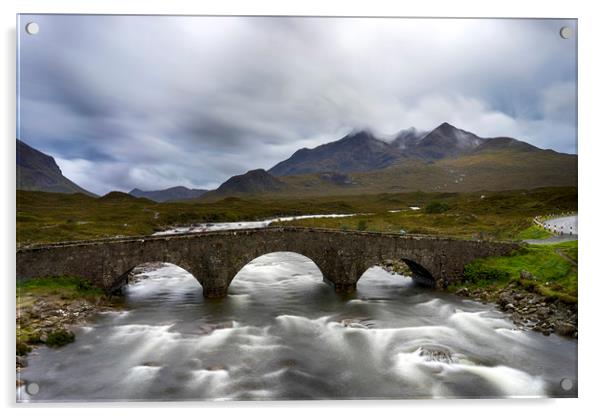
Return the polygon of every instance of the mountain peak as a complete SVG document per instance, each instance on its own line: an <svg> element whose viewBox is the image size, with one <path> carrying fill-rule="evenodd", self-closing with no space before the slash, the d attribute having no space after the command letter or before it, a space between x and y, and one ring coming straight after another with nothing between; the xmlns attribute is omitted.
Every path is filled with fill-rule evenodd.
<svg viewBox="0 0 602 416"><path fill-rule="evenodd" d="M341 139L338 141L358 141L377 140L372 132L368 129L360 129L356 130L353 130Z"/></svg>
<svg viewBox="0 0 602 416"><path fill-rule="evenodd" d="M412 150L412 154L421 158L434 160L449 157L456 157L474 149L483 143L485 139L481 138L470 132L455 127L448 122L444 122L420 139L420 140Z"/></svg>
<svg viewBox="0 0 602 416"><path fill-rule="evenodd" d="M82 188L64 176L61 171L54 158L30 146L21 140L16 139L17 189L25 190L72 194L73 193L81 193L91 196L97 196Z"/></svg>
<svg viewBox="0 0 602 416"><path fill-rule="evenodd" d="M279 163L270 169L269 173L276 176L284 176L320 172L335 172L346 173L367 171L384 168L401 156L399 149L384 141L376 138L370 130L355 130L338 140L321 145L314 148L296 152L288 159Z"/></svg>
<svg viewBox="0 0 602 416"><path fill-rule="evenodd" d="M250 193L257 193L277 191L283 189L286 185L282 182L263 169L256 169L246 172L245 174L233 176L219 186L214 193L223 194Z"/></svg>
<svg viewBox="0 0 602 416"><path fill-rule="evenodd" d="M456 127L446 121L442 123L437 127L435 129L445 128L449 129L450 128L457 129Z"/></svg>

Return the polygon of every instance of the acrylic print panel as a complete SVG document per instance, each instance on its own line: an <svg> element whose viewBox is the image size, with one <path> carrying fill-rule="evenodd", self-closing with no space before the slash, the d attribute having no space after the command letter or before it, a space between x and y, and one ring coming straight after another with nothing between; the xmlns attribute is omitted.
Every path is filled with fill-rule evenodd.
<svg viewBox="0 0 602 416"><path fill-rule="evenodd" d="M576 90L577 21L573 20L51 15L20 15L18 21L17 237L17 400L30 402L148 400L254 400L575 397L577 393L577 173Z"/></svg>

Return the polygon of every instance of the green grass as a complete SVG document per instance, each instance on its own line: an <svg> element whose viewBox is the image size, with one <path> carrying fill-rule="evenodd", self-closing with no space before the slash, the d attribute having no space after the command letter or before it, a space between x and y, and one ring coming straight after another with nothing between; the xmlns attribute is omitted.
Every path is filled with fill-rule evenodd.
<svg viewBox="0 0 602 416"><path fill-rule="evenodd" d="M17 283L17 293L19 298L25 298L30 295L37 298L41 296L60 296L62 300L83 299L93 300L104 295L103 290L92 286L87 281L77 277L63 276L49 277L29 280L29 281Z"/></svg>
<svg viewBox="0 0 602 416"><path fill-rule="evenodd" d="M517 239L526 240L532 239L534 240L550 238L553 234L541 227L536 225L532 225L518 233L516 236Z"/></svg>
<svg viewBox="0 0 602 416"><path fill-rule="evenodd" d="M464 275L465 279L461 284L454 285L450 290L463 286L470 288L480 287L500 288L513 281L517 282L525 289L536 292L552 300L560 300L567 303L576 303L578 294L577 267L577 258L578 244L576 240L557 244L545 245L528 245L509 256L480 259L474 261L466 266ZM533 275L535 279L521 279L520 275L523 270L527 271Z"/></svg>
<svg viewBox="0 0 602 416"><path fill-rule="evenodd" d="M542 212L564 212L563 208L576 207L577 197L575 188L544 188L530 191L485 192L462 194L453 193L427 194L415 193L413 198L400 198L394 209L400 212L389 212L382 209L373 211L368 215L339 218L320 218L297 220L285 223L289 225L312 227L344 229L354 230L362 228L368 231L398 233L402 230L408 233L419 234L447 235L463 238L518 240L530 238L547 238L546 232L533 229L532 218ZM408 208L416 205L422 209L415 211ZM389 194L389 199L394 200L396 194Z"/></svg>
<svg viewBox="0 0 602 416"><path fill-rule="evenodd" d="M409 233L447 235L465 238L520 239L532 224L532 218L537 215L575 211L577 207L577 189L571 187L493 192L485 191L469 193L432 193L416 192L331 196L305 198L301 196L282 199L256 195L245 199L232 197L210 202L198 200L174 203L159 203L114 192L101 198L94 198L79 194L71 195L24 191L17 191L17 245L123 236L146 235L167 227L204 222L239 221L256 220L274 217L309 214L346 213L371 213L354 217L296 220L282 225L318 227L398 233L402 229ZM426 213L426 206L441 207L437 213ZM421 207L419 211L410 210L411 205Z"/></svg>

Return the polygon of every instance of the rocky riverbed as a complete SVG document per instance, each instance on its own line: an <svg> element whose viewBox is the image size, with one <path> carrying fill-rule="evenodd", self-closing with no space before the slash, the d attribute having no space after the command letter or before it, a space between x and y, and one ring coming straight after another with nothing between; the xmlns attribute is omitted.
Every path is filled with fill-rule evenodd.
<svg viewBox="0 0 602 416"><path fill-rule="evenodd" d="M501 288L474 288L462 287L454 291L456 295L468 298L483 303L495 303L501 311L506 312L518 328L540 332L545 335L553 333L563 336L577 338L578 334L578 304L570 304L557 300L552 300L540 294L527 290L516 282L510 282L507 286ZM405 275L412 275L405 263L388 260L381 267L390 272ZM529 280L535 279L530 273L523 271L520 279Z"/></svg>
<svg viewBox="0 0 602 416"><path fill-rule="evenodd" d="M455 291L457 295L468 297L481 302L496 303L501 311L507 312L518 328L534 330L545 335L554 333L558 335L577 338L578 309L576 304L569 304L556 300L551 300L539 294L524 289L515 282L511 282L507 286L500 290L462 288Z"/></svg>
<svg viewBox="0 0 602 416"><path fill-rule="evenodd" d="M17 330L16 365L17 372L28 365L27 354L36 354L35 349L40 346L45 345L49 347L59 347L75 340L75 336L71 329L87 322L91 318L99 312L109 310L120 307L120 297L108 297L104 295L79 297L66 296L58 290L51 290L46 293L40 294L35 294L24 292L17 295L16 326ZM24 382L17 376L17 385Z"/></svg>

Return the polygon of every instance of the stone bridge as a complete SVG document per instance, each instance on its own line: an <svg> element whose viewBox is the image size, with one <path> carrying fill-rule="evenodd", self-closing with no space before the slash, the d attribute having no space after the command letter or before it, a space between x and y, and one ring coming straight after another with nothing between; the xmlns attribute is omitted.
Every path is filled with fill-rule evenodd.
<svg viewBox="0 0 602 416"><path fill-rule="evenodd" d="M136 266L151 262L163 262L176 264L189 272L201 283L205 297L225 297L230 283L242 267L257 257L274 252L294 252L310 258L322 272L324 280L332 284L337 292L353 292L359 279L368 268L381 264L387 260L403 260L411 269L416 280L440 288L461 279L465 264L477 258L509 254L518 244L501 242L473 241L434 237L304 228L284 227L182 234L178 235L151 236L72 242L21 248L16 252L17 279L22 281L38 277L62 275L79 276L108 291L116 290L127 283L128 275Z"/></svg>

